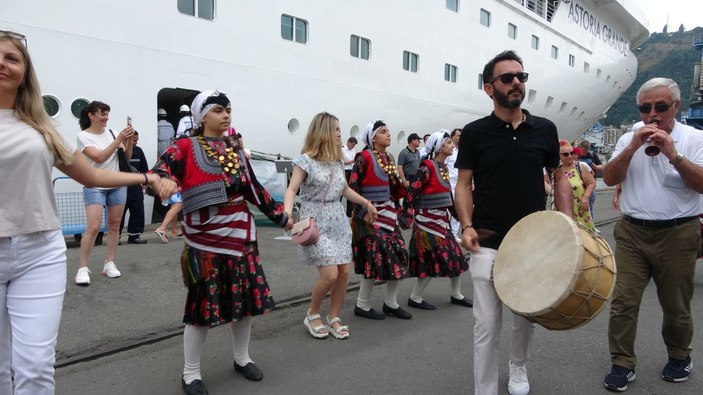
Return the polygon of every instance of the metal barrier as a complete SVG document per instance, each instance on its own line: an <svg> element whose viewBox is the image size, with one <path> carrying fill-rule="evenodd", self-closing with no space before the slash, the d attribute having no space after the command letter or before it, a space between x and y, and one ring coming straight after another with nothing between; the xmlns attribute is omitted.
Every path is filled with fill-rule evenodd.
<svg viewBox="0 0 703 395"><path fill-rule="evenodd" d="M69 177L58 177L53 179L52 184L54 188L54 192L61 229L64 235L74 235L76 241L80 242L80 237L85 231L87 227L87 223L84 200L84 195L82 189L80 191L62 192L57 192L57 180L61 183L67 180L74 181ZM104 233L107 229L107 211L104 207L101 226L99 231ZM62 189L68 187L68 185L59 185ZM74 182L74 190L78 184Z"/></svg>

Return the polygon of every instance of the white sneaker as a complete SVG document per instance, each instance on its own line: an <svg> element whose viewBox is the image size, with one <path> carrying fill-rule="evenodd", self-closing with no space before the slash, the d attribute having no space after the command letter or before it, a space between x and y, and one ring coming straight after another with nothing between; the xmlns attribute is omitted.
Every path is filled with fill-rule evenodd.
<svg viewBox="0 0 703 395"><path fill-rule="evenodd" d="M121 276L121 272L117 269L115 263L112 261L108 261L110 262L105 262L102 274L108 276L106 277L114 278L119 277Z"/></svg>
<svg viewBox="0 0 703 395"><path fill-rule="evenodd" d="M75 283L78 285L90 285L90 270L86 267L80 267L75 277Z"/></svg>
<svg viewBox="0 0 703 395"><path fill-rule="evenodd" d="M524 365L522 366L514 365L511 360L509 363L509 377L508 390L509 394L514 395L527 395L530 389L526 369Z"/></svg>

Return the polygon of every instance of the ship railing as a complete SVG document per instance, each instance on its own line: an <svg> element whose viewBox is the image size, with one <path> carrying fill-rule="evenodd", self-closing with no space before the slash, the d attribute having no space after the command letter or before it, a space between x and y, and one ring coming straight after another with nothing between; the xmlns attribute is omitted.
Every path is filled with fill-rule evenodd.
<svg viewBox="0 0 703 395"><path fill-rule="evenodd" d="M532 12L549 21L551 21L559 5L560 0L513 0L518 3Z"/></svg>

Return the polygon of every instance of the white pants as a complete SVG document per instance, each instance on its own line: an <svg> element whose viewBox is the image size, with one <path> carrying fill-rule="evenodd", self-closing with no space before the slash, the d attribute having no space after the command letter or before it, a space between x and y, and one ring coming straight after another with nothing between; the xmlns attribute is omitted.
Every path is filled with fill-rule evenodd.
<svg viewBox="0 0 703 395"><path fill-rule="evenodd" d="M66 283L66 248L63 236L60 230L54 230L10 237L0 238L0 394L33 395L54 394L54 374L55 350ZM14 371L14 393L12 387L11 370Z"/></svg>
<svg viewBox="0 0 703 395"><path fill-rule="evenodd" d="M502 303L496 293L492 278L492 271L497 251L493 249L481 247L477 253L472 253L470 267L473 286L474 308L473 306L474 326L474 368L475 394L480 395L493 394L498 394L499 360L500 353L499 349L500 333L502 321ZM513 314L513 320L510 359L515 365L524 365L529 357L529 347L534 331L534 325L522 316Z"/></svg>

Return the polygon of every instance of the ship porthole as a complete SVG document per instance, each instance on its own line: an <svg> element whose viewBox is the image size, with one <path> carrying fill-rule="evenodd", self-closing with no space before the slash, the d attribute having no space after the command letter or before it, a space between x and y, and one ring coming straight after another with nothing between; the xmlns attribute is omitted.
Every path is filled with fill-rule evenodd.
<svg viewBox="0 0 703 395"><path fill-rule="evenodd" d="M49 95L45 95L42 97L43 101L44 107L46 111L50 117L54 118L60 114L60 110L61 108L59 100L55 96Z"/></svg>
<svg viewBox="0 0 703 395"><path fill-rule="evenodd" d="M356 138L359 134L359 126L357 125L353 125L350 130L350 136Z"/></svg>
<svg viewBox="0 0 703 395"><path fill-rule="evenodd" d="M80 117L81 112L84 107L85 107L91 102L84 98L76 98L71 104L71 112L78 120Z"/></svg>
<svg viewBox="0 0 703 395"><path fill-rule="evenodd" d="M287 126L289 131L289 133L293 134L297 133L300 128L300 124L299 121L295 118L291 118L288 122Z"/></svg>
<svg viewBox="0 0 703 395"><path fill-rule="evenodd" d="M396 141L400 143L404 141L405 139L405 131L403 130L401 130L397 135Z"/></svg>

